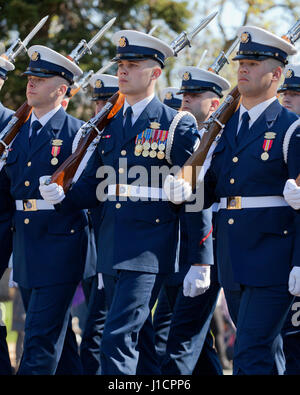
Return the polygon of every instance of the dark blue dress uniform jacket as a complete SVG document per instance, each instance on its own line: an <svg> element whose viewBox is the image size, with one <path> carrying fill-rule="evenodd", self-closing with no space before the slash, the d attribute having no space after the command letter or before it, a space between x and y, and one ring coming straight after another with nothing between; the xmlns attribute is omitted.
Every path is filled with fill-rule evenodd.
<svg viewBox="0 0 300 395"><path fill-rule="evenodd" d="M98 271L108 274L114 274L116 269L121 269L152 273L170 273L174 271L178 238L179 225L178 213L185 206L177 206L167 201L132 201L119 196L116 201L105 201L102 208L99 228L98 249ZM116 176L109 179L106 184L131 184L140 177L140 185L151 186L151 181L150 177L153 166L172 166L164 159L153 158L134 155L135 143L136 136L150 126L150 122L160 122L160 130L167 130L177 112L162 103L155 97L146 107L132 128L130 133L123 137L123 113L122 108L106 128L104 132L105 138L101 139L84 172L79 180L69 192L62 205L66 208L77 207L95 207L99 202L96 196L96 190L100 191L103 178L96 178L96 173L99 166L110 166ZM181 167L192 153L199 138L196 126L189 116L184 116L177 126L170 155L173 164ZM146 174L144 178L138 173L132 174L135 166L142 166ZM162 188L162 177L155 179L156 187ZM120 174L119 168L124 168L124 172ZM102 177L99 169L98 177Z"/></svg>
<svg viewBox="0 0 300 395"><path fill-rule="evenodd" d="M76 210L65 215L55 210L23 211L16 210L13 221L14 232L13 237L14 271L14 281L18 282L23 288L33 288L69 282L75 282L81 279L85 262L87 243L87 221L86 214L82 211ZM45 125L30 147L29 142L29 133L30 119L24 124L12 145L4 168L8 186L5 194L10 194L12 200L37 199L42 199L39 190L39 177L47 174L51 175L66 158L71 155L73 138L83 122L69 115L61 108ZM58 164L54 166L50 163L52 156L52 139L59 139L63 141L58 157Z"/></svg>
<svg viewBox="0 0 300 395"><path fill-rule="evenodd" d="M285 183L288 178L295 178L300 172L300 138L293 135L291 142L293 148L290 152L287 165L284 161L283 154L283 140L288 127L297 119L296 115L283 108L276 100L266 109L251 127L248 135L237 148L235 144L235 138L238 122L239 110L232 116L225 128L213 155L211 166L205 177L205 190L206 206L210 206L213 201L219 201L220 197L241 196L247 196L251 197L275 195L282 196ZM252 208L237 210L220 209L216 216L217 248L217 259L220 272L220 280L224 288L235 289L237 283L252 286L266 286L287 283L290 271L293 265L300 266L299 251L299 216L295 210L289 207ZM276 136L269 151L269 160L262 161L261 157L266 132L275 132Z"/></svg>
<svg viewBox="0 0 300 395"><path fill-rule="evenodd" d="M0 248L1 253L0 266L0 279L2 275L7 267L12 250L12 240L11 221L14 209L14 205L9 197L3 193L0 192ZM14 112L11 110L5 107L0 103L0 133L7 124L11 117ZM0 172L0 191L4 188L5 190L5 178L2 169Z"/></svg>

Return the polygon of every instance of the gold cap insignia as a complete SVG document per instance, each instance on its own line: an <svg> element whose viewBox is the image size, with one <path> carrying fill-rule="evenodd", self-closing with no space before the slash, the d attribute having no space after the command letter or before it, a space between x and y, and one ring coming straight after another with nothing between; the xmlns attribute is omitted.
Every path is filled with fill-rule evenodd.
<svg viewBox="0 0 300 395"><path fill-rule="evenodd" d="M151 122L150 124L150 128L153 129L159 129L160 127L160 123L153 121L155 122Z"/></svg>
<svg viewBox="0 0 300 395"><path fill-rule="evenodd" d="M35 51L34 51L31 56L31 60L33 61L37 61L40 57L40 56L39 52Z"/></svg>
<svg viewBox="0 0 300 395"><path fill-rule="evenodd" d="M292 69L288 69L286 72L286 78L290 78L294 76L294 73Z"/></svg>
<svg viewBox="0 0 300 395"><path fill-rule="evenodd" d="M171 92L167 92L165 95L165 99L167 100L171 100L173 96Z"/></svg>
<svg viewBox="0 0 300 395"><path fill-rule="evenodd" d="M127 45L127 41L126 37L122 36L119 40L119 46L121 47L125 47Z"/></svg>
<svg viewBox="0 0 300 395"><path fill-rule="evenodd" d="M52 145L55 146L61 146L63 142L63 140L59 139L53 139L52 141Z"/></svg>
<svg viewBox="0 0 300 395"><path fill-rule="evenodd" d="M97 79L95 83L95 87L97 88L101 88L102 86L102 81L99 79Z"/></svg>
<svg viewBox="0 0 300 395"><path fill-rule="evenodd" d="M278 133L272 132L266 132L264 136L265 139L275 139L275 138L277 134Z"/></svg>
<svg viewBox="0 0 300 395"><path fill-rule="evenodd" d="M185 72L183 75L183 80L187 81L188 80L192 77L191 76L189 72Z"/></svg>
<svg viewBox="0 0 300 395"><path fill-rule="evenodd" d="M241 35L241 42L243 43L247 43L250 39L250 34L247 32L243 32Z"/></svg>

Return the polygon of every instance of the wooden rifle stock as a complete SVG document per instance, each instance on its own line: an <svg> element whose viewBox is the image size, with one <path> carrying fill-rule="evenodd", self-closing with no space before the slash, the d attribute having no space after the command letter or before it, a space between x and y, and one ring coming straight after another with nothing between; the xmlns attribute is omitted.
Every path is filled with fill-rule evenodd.
<svg viewBox="0 0 300 395"><path fill-rule="evenodd" d="M114 106L103 112L102 116L99 119L96 124L90 127L85 136L80 139L77 147L73 154L68 157L54 173L51 178L51 183L56 183L62 186L65 193L67 192L70 187L75 174L89 146L98 134L94 127L101 131L108 124L110 120L122 107L124 103L124 95L118 91L107 101Z"/></svg>
<svg viewBox="0 0 300 395"><path fill-rule="evenodd" d="M207 131L203 135L199 147L189 158L176 176L179 179L183 179L188 182L189 182L194 190L200 169L200 168L204 163L209 150L215 139L223 127L237 109L240 99L240 94L236 86L226 97L222 104L210 118L209 121Z"/></svg>
<svg viewBox="0 0 300 395"><path fill-rule="evenodd" d="M16 112L15 112L10 121L5 128L1 131L0 136L3 132L4 135L2 139L0 139L0 155L2 155L6 147L9 146L14 139L18 133L21 126L26 122L30 115L32 111L32 107L27 104L29 103L25 102L21 107L20 106Z"/></svg>

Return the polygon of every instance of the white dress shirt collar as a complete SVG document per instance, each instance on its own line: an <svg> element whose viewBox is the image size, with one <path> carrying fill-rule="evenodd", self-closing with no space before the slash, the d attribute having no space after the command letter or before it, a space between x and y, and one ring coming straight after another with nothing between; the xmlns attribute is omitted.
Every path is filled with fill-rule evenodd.
<svg viewBox="0 0 300 395"><path fill-rule="evenodd" d="M132 125L134 124L139 117L140 115L146 107L152 100L154 98L155 94L154 93L149 96L131 106L133 112L132 115ZM123 115L125 115L127 108L130 106L125 97L125 100L123 108Z"/></svg>
<svg viewBox="0 0 300 395"><path fill-rule="evenodd" d="M37 120L41 123L42 127L43 128L46 124L56 113L61 107L61 104L60 104L52 110L47 113L40 118L37 118L33 111L32 111L30 127L31 127L32 123L36 120ZM37 135L41 130L40 128L39 131L38 130Z"/></svg>
<svg viewBox="0 0 300 395"><path fill-rule="evenodd" d="M248 111L249 117L250 117L249 122L249 127L250 129L253 124L266 109L270 104L274 102L277 98L276 96L273 97L265 101L260 103L248 110L241 104L240 106L239 121L239 125L238 130L241 125L242 121L242 116L244 112Z"/></svg>

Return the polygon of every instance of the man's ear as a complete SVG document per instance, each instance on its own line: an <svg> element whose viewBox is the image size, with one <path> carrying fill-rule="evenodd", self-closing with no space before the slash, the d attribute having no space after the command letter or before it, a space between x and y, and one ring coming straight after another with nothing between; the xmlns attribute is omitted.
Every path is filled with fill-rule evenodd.
<svg viewBox="0 0 300 395"><path fill-rule="evenodd" d="M161 68L157 67L155 67L152 71L151 78L154 79L158 79L160 76L162 72Z"/></svg>
<svg viewBox="0 0 300 395"><path fill-rule="evenodd" d="M283 70L282 69L280 66L276 67L272 72L273 76L272 75L272 80L277 81L279 81L281 78Z"/></svg>
<svg viewBox="0 0 300 395"><path fill-rule="evenodd" d="M217 111L216 110L218 107L220 103L220 100L218 98L214 98L213 100L212 98L211 104L211 108L209 108L213 111Z"/></svg>
<svg viewBox="0 0 300 395"><path fill-rule="evenodd" d="M66 84L61 84L58 89L59 96L60 95L64 95L63 96L66 94L68 87Z"/></svg>

